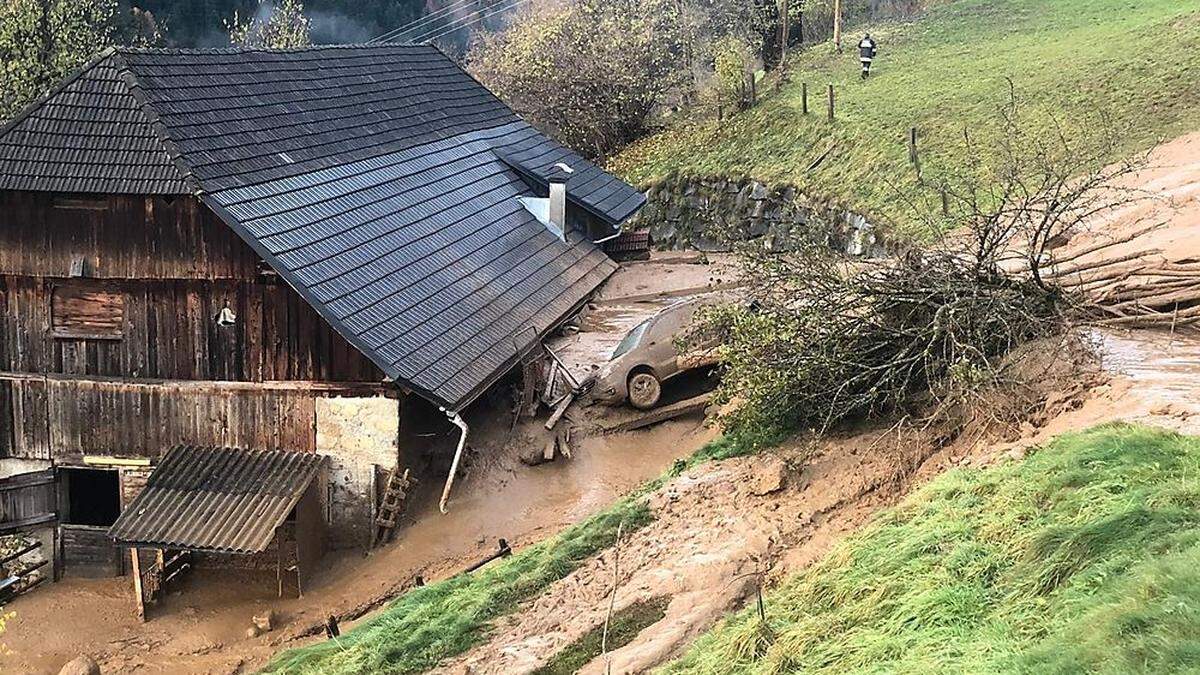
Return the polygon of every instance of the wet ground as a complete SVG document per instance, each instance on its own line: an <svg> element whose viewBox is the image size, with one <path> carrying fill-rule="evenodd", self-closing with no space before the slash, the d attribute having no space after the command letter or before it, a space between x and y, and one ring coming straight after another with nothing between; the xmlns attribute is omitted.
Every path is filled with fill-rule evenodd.
<svg viewBox="0 0 1200 675"><path fill-rule="evenodd" d="M13 653L0 657L0 673L56 673L66 661L85 653L97 659L106 673L251 673L282 648L304 644L297 636L329 615L358 609L364 612L411 585L417 574L430 581L454 574L494 551L500 537L518 548L538 541L602 509L646 481L661 475L676 459L690 455L717 433L697 419L681 419L638 432L600 437L575 436L573 458L530 468L519 462L520 453L539 446L545 415L513 428L508 408L482 405L469 416L471 449L444 516L436 505L445 475L444 466L424 476L403 518L395 542L365 557L355 550L326 557L324 569L300 598L276 599L274 576L253 578L222 572L196 574L142 625L134 617L131 581L127 578L69 581L44 587L13 602L9 608L17 613L2 639ZM582 374L604 359L630 326L678 298L704 291L716 282L713 266L691 257L672 256L665 261L632 264L616 274L579 334L566 336L565 343L590 345L572 352ZM699 374L672 381L663 392L668 400L690 397L714 384ZM252 615L270 608L280 614L280 628L258 638L245 635ZM603 408L578 412L580 418L611 414ZM450 437L430 441L453 446Z"/></svg>

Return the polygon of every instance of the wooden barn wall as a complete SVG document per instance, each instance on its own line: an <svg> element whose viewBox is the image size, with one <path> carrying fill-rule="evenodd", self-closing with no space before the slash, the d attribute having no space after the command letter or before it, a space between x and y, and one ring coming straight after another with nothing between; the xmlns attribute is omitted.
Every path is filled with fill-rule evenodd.
<svg viewBox="0 0 1200 675"><path fill-rule="evenodd" d="M7 405L0 409L0 457L60 460L85 454L154 458L175 444L187 444L315 452L315 398L320 394L305 388L273 388L254 386L208 386L197 383L151 383L104 382L70 379L0 379L0 400Z"/></svg>
<svg viewBox="0 0 1200 675"><path fill-rule="evenodd" d="M130 280L52 279L0 275L0 371L162 379L256 381L283 380L314 380L348 382L382 381L384 375L374 364L348 343L290 288L274 280ZM114 293L123 298L119 334L78 340L56 332L54 296L60 294L67 291ZM232 326L220 326L215 318L227 304L237 317Z"/></svg>
<svg viewBox="0 0 1200 675"><path fill-rule="evenodd" d="M253 250L196 198L188 196L175 197L118 195L96 196L0 191L0 274L58 277L71 276L72 266L82 259L86 275L98 278L212 279L229 278L253 279L260 273L260 262Z"/></svg>

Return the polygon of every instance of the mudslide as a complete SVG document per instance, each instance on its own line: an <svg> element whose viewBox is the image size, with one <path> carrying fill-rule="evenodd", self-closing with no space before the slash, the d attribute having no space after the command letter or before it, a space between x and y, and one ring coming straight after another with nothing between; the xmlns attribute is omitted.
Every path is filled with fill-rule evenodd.
<svg viewBox="0 0 1200 675"><path fill-rule="evenodd" d="M906 435L893 428L873 429L811 445L800 443L758 456L699 466L673 480L648 498L656 520L551 587L516 613L504 618L488 641L438 670L443 673L524 673L534 671L597 627L613 612L652 600L668 599L664 618L642 630L629 644L591 661L581 673L642 673L677 656L690 641L749 598L761 573L769 582L809 565L841 538L913 488L950 467L1020 460L1030 449L1064 432L1118 420L1166 427L1186 433L1200 433L1200 330L1190 327L1180 332L1089 330L1081 336L1093 358L1087 363L1031 363L1023 367L1033 385L1039 409L1017 432L996 436L970 424L948 444L936 429ZM1130 180L1147 198L1095 221L1069 241L1066 252L1121 238L1154 223L1160 226L1132 240L1080 260L1155 250L1154 255L1173 262L1200 260L1200 134L1192 134L1156 149L1147 169ZM1053 353L1053 345L1037 346L1029 352Z"/></svg>

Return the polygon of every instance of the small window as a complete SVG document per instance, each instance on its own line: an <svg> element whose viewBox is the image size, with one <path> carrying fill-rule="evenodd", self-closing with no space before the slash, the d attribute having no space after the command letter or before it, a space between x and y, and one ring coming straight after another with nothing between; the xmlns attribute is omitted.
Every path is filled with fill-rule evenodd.
<svg viewBox="0 0 1200 675"><path fill-rule="evenodd" d="M57 338L78 339L119 339L123 336L125 301L123 294L109 290L86 289L74 286L61 286L54 289L52 297L52 335Z"/></svg>
<svg viewBox="0 0 1200 675"><path fill-rule="evenodd" d="M104 197L61 197L54 197L53 206L58 209L100 211L108 209L108 200Z"/></svg>

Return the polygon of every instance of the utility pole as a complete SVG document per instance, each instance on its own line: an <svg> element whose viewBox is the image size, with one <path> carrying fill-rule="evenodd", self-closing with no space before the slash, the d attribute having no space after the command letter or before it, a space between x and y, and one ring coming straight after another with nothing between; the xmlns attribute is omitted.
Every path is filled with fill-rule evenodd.
<svg viewBox="0 0 1200 675"><path fill-rule="evenodd" d="M785 66L789 40L789 0L782 0L781 23L781 41L780 64Z"/></svg>
<svg viewBox="0 0 1200 675"><path fill-rule="evenodd" d="M835 49L838 53L842 53L841 28L841 0L834 0L833 11L833 38Z"/></svg>

